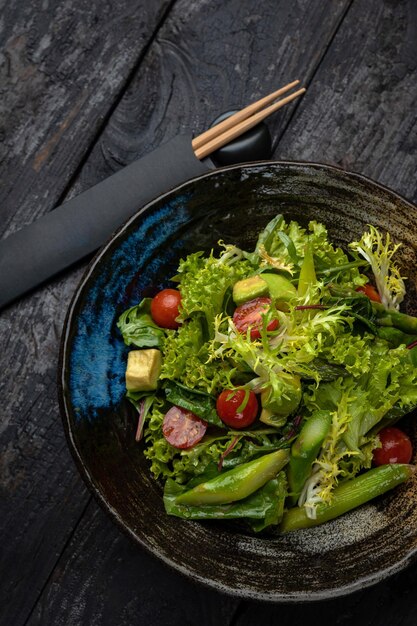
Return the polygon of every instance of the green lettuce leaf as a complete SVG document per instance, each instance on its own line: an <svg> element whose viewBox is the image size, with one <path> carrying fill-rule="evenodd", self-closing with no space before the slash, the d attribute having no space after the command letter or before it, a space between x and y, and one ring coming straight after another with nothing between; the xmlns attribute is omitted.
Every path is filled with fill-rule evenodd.
<svg viewBox="0 0 417 626"><path fill-rule="evenodd" d="M233 386L232 380L237 371L230 363L220 363L208 362L209 356L208 348L210 344L203 341L203 332L199 316L195 316L184 324L176 331L167 331L162 347L163 359L160 376L161 381L167 380L179 382L190 389L197 389L215 395L223 389Z"/></svg>
<svg viewBox="0 0 417 626"><path fill-rule="evenodd" d="M261 268L266 265L289 271L296 277L300 269L306 245L310 245L313 253L314 261L318 277L322 277L337 283L353 286L364 285L368 279L359 272L360 268L367 265L366 261L355 258L351 261L342 249L336 247L329 241L327 229L323 224L311 221L306 229L293 220L287 224L282 215L278 215L269 222L265 228L259 235L254 254L249 255L253 263L258 256Z"/></svg>
<svg viewBox="0 0 417 626"><path fill-rule="evenodd" d="M372 451L378 444L376 437L380 424L386 425L417 406L417 371L405 347L391 348L387 342L376 339L368 347L368 358L364 360L363 374L356 377L350 376L331 382L309 387L303 398L306 407L310 412L317 408L330 410L332 414L332 428L315 463L313 472L306 484L302 500L310 514L314 516L314 508L320 502L330 502L333 491L338 481L353 477L360 471L370 467L372 460Z"/></svg>
<svg viewBox="0 0 417 626"><path fill-rule="evenodd" d="M367 264L357 259L351 261L344 251L340 248L336 247L329 241L327 229L324 225L315 221L311 221L308 227L310 234L309 240L313 248L314 260L318 277L325 277L341 285L346 284L353 286L359 286L365 284L368 280L365 276L360 273L359 268Z"/></svg>
<svg viewBox="0 0 417 626"><path fill-rule="evenodd" d="M376 286L382 303L387 309L398 310L400 303L404 300L405 290L404 277L402 277L398 265L393 261L393 257L401 244L392 244L389 233L385 233L385 240L379 230L372 225L368 225L369 231L364 233L360 241L349 244L350 248L366 259L370 265L375 278Z"/></svg>
<svg viewBox="0 0 417 626"><path fill-rule="evenodd" d="M197 312L203 312L207 320L209 332L213 330L214 317L222 312L226 294L235 283L251 274L254 268L250 262L243 258L243 253L236 248L228 246L224 246L224 251L217 259L212 252L208 257L204 257L201 252L195 253L180 261L178 272L178 278L180 282L180 288L182 299L181 304L180 319L184 321Z"/></svg>
<svg viewBox="0 0 417 626"><path fill-rule="evenodd" d="M169 402L190 411L210 424L217 426L221 428L225 428L225 426L218 416L216 409L216 399L212 396L206 393L189 389L181 384L170 381L164 384L166 397Z"/></svg>
<svg viewBox="0 0 417 626"><path fill-rule="evenodd" d="M144 453L150 464L150 470L154 477L163 481L170 477L179 483L188 482L192 477L202 475L210 465L218 465L221 457L230 445L236 433L220 431L221 434L206 434L198 444L189 450L179 450L168 443L162 434L162 425L165 413L170 406L164 401L159 399L152 407L147 419L145 434L146 447Z"/></svg>
<svg viewBox="0 0 417 626"><path fill-rule="evenodd" d="M351 333L344 334L339 334L336 341L329 342L323 349L321 353L321 357L325 362L335 364L344 368L346 373L358 378L369 371L371 358L371 347L373 340L373 336L368 334L362 336ZM338 378L341 374L338 375L333 378Z"/></svg>
<svg viewBox="0 0 417 626"><path fill-rule="evenodd" d="M151 316L150 312L151 298L145 298L137 305L125 311L119 318L117 325L122 335L126 345L133 345L140 348L161 348L165 334L163 329L156 325Z"/></svg>

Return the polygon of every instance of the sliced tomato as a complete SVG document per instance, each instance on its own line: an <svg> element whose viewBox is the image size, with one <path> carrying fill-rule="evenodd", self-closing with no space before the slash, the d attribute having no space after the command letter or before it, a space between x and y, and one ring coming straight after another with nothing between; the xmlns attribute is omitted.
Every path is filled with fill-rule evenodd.
<svg viewBox="0 0 417 626"><path fill-rule="evenodd" d="M364 293L370 300L381 303L381 299L379 294L375 287L369 283L368 283L363 286L357 287L356 290L358 292Z"/></svg>
<svg viewBox="0 0 417 626"><path fill-rule="evenodd" d="M236 309L233 316L233 321L238 332L243 334L247 332L248 328L250 329L250 335L251 339L255 339L260 338L261 334L260 331L263 325L263 316L268 310L271 303L271 299L267 297L259 297L244 303L238 307ZM275 330L279 325L278 320L274 319L268 323L267 330L270 331Z"/></svg>
<svg viewBox="0 0 417 626"><path fill-rule="evenodd" d="M224 389L217 398L216 409L220 418L224 423L232 428L238 429L247 427L255 421L259 409L258 401L254 392L249 390L241 389L234 390Z"/></svg>
<svg viewBox="0 0 417 626"><path fill-rule="evenodd" d="M151 305L151 316L155 323L163 328L172 329L176 329L180 326L176 319L179 314L179 306L181 302L181 295L179 291L174 289L164 289L157 294L152 300Z"/></svg>
<svg viewBox="0 0 417 626"><path fill-rule="evenodd" d="M207 423L190 411L175 405L168 410L163 419L162 431L165 438L171 445L179 449L189 449L198 443L204 435L207 429Z"/></svg>
<svg viewBox="0 0 417 626"><path fill-rule="evenodd" d="M376 448L373 452L373 462L376 466L395 463L409 463L411 460L413 452L410 438L401 430L395 427L387 427L382 429L378 435L381 443L381 448Z"/></svg>

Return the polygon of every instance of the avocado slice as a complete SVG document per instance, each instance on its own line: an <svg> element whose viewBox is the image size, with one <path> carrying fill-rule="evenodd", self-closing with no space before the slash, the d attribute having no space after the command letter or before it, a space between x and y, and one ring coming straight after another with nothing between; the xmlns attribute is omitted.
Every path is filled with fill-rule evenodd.
<svg viewBox="0 0 417 626"><path fill-rule="evenodd" d="M126 382L126 388L130 391L149 391L156 390L161 368L162 359L160 350L156 349L146 349L142 350L133 350L128 353L128 360L125 378Z"/></svg>
<svg viewBox="0 0 417 626"><path fill-rule="evenodd" d="M233 299L236 305L239 306L244 303L259 297L269 296L280 301L286 302L293 298L297 293L295 286L286 278L280 274L268 273L266 272L259 275L255 275L237 282L233 288Z"/></svg>
<svg viewBox="0 0 417 626"><path fill-rule="evenodd" d="M262 412L266 409L265 413L261 414L260 420L267 424L274 425L281 418L287 418L292 412L296 410L301 400L302 392L300 376L285 374L283 373L277 383L275 391L270 387L261 392L261 398Z"/></svg>
<svg viewBox="0 0 417 626"><path fill-rule="evenodd" d="M269 294L269 289L268 284L259 275L255 275L237 282L233 287L233 299L236 305L239 306L246 302Z"/></svg>
<svg viewBox="0 0 417 626"><path fill-rule="evenodd" d="M281 301L288 301L297 295L297 290L295 286L286 278L280 274L270 273L265 272L261 275L263 280L267 283L268 287L269 294L273 299L277 299Z"/></svg>
<svg viewBox="0 0 417 626"><path fill-rule="evenodd" d="M267 408L262 408L262 410L259 419L263 423L273 427L280 428L285 425L287 421L287 417L283 417L274 413L273 411Z"/></svg>

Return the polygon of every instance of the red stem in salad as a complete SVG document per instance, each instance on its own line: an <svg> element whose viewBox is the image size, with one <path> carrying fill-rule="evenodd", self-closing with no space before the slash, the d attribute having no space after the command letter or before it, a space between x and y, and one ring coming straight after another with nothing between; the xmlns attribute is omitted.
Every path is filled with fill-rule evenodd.
<svg viewBox="0 0 417 626"><path fill-rule="evenodd" d="M301 424L302 420L302 415L297 415L294 419L292 425L292 427L285 436L285 439L290 439L293 437L297 434Z"/></svg>
<svg viewBox="0 0 417 626"><path fill-rule="evenodd" d="M240 438L240 436L236 435L232 440L228 447L226 449L221 456L218 465L218 471L220 472L222 469L224 460L228 454L230 454L236 445Z"/></svg>
<svg viewBox="0 0 417 626"><path fill-rule="evenodd" d="M314 310L312 309L325 310L329 308L329 307L325 305L316 304L314 305L298 305L294 308L297 310Z"/></svg>
<svg viewBox="0 0 417 626"><path fill-rule="evenodd" d="M142 400L140 404L140 408L138 409L139 413L139 417L138 422L135 438L135 441L138 442L142 439L143 433L143 428L145 419L145 400Z"/></svg>

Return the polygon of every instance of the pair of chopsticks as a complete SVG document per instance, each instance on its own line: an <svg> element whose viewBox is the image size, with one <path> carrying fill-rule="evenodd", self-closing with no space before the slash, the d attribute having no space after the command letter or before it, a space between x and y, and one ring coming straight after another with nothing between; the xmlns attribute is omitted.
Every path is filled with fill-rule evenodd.
<svg viewBox="0 0 417 626"><path fill-rule="evenodd" d="M213 127L193 139L192 146L195 154L198 159L202 159L228 143L256 125L268 116L304 93L306 89L302 88L284 98L274 102L280 96L289 91L301 81L297 80L290 83L239 111Z"/></svg>

